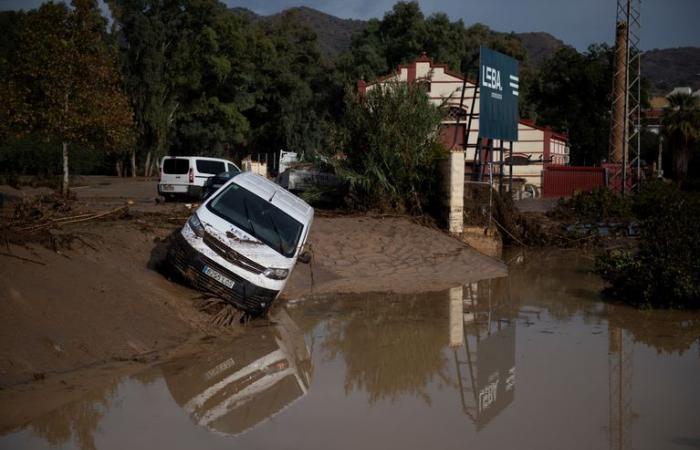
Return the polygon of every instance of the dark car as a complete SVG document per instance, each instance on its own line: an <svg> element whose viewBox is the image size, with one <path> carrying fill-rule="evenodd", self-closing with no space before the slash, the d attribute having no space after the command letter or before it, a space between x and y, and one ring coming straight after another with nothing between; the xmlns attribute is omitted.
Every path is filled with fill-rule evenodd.
<svg viewBox="0 0 700 450"><path fill-rule="evenodd" d="M211 177L207 179L202 189L202 195L201 199L204 200L211 196L215 192L225 184L232 178L236 175L240 173L240 171L227 171Z"/></svg>

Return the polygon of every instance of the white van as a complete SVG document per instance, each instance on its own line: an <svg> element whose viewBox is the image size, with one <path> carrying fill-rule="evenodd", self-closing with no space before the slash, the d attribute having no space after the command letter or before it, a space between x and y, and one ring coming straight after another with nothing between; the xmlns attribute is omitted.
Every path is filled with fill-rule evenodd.
<svg viewBox="0 0 700 450"><path fill-rule="evenodd" d="M307 240L315 211L302 200L266 178L250 172L244 172L235 176L202 204L175 237L170 249L169 260L184 277L198 288L215 294L254 316L265 313L284 287L297 261L308 263L311 255L302 250Z"/></svg>
<svg viewBox="0 0 700 450"><path fill-rule="evenodd" d="M241 171L233 162L224 159L194 156L166 156L161 159L160 166L160 178L158 186L158 195L172 197L179 195L198 198L201 196L202 188L209 177L225 172Z"/></svg>

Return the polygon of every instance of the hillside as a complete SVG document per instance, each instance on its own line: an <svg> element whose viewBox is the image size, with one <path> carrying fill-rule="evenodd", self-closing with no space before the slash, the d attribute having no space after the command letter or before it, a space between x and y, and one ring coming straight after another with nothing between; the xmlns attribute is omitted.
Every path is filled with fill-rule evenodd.
<svg viewBox="0 0 700 450"><path fill-rule="evenodd" d="M642 75L652 81L654 90L660 93L666 93L674 87L683 86L689 86L694 90L700 89L700 48L696 47L679 47L681 48L655 49L644 53L642 57Z"/></svg>
<svg viewBox="0 0 700 450"><path fill-rule="evenodd" d="M548 33L544 32L529 32L527 33L516 33L516 36L520 39L528 53L528 62L535 67L539 67L544 61L567 44Z"/></svg>
<svg viewBox="0 0 700 450"><path fill-rule="evenodd" d="M326 57L332 58L339 55L350 47L351 40L353 35L362 31L365 27L367 22L362 20L346 19L339 18L308 7L294 7L273 15L267 16L260 16L249 10L244 8L233 8L234 11L245 16L250 20L259 21L275 22L286 16L291 15L295 16L300 23L307 26L316 33L322 54Z"/></svg>
<svg viewBox="0 0 700 450"><path fill-rule="evenodd" d="M300 23L306 25L316 33L322 54L328 58L333 58L348 49L353 35L362 31L367 25L367 21L339 18L308 7L294 7L270 16L260 16L249 10L242 8L233 8L234 11L245 16L250 20L274 22L289 14L296 16ZM654 93L664 93L676 86L690 86L695 90L700 88L700 47L683 47L648 51L642 56L642 75L650 80ZM558 50L567 44L549 33L543 32L516 33L529 55L528 62L537 68Z"/></svg>

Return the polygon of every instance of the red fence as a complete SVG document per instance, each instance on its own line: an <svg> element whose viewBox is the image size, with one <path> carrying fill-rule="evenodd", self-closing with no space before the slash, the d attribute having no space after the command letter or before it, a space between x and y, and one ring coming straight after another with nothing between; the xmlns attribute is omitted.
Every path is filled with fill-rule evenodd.
<svg viewBox="0 0 700 450"><path fill-rule="evenodd" d="M569 197L573 195L577 192L590 191L596 188L606 186L606 170L600 167L563 166L549 165L544 167L543 192L543 197Z"/></svg>

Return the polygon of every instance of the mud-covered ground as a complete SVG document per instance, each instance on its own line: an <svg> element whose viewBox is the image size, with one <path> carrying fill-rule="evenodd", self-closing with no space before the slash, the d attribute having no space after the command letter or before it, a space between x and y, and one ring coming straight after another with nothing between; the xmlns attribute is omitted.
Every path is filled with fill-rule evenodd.
<svg viewBox="0 0 700 450"><path fill-rule="evenodd" d="M159 268L164 258L165 238L183 224L191 210L183 203L156 204L155 200L156 182L96 177L82 180L82 186L76 189L75 212L103 211L128 204L129 212L119 217L84 221L51 228L52 237L70 236L68 245L49 248L44 244L6 244L0 253L0 397L31 391L31 385L76 381L74 371L78 369L141 365L163 358L171 349L189 340L227 332L212 325L208 315L197 310L193 304L201 294L168 279ZM390 291L399 292L435 291L466 282L506 274L501 262L481 255L440 231L418 225L405 218L329 217L317 215L310 238L314 259L309 266L298 265L279 301L299 300L313 293ZM37 190L17 190L3 186L0 190L4 195L4 220L8 220L13 204L19 197L37 195Z"/></svg>

